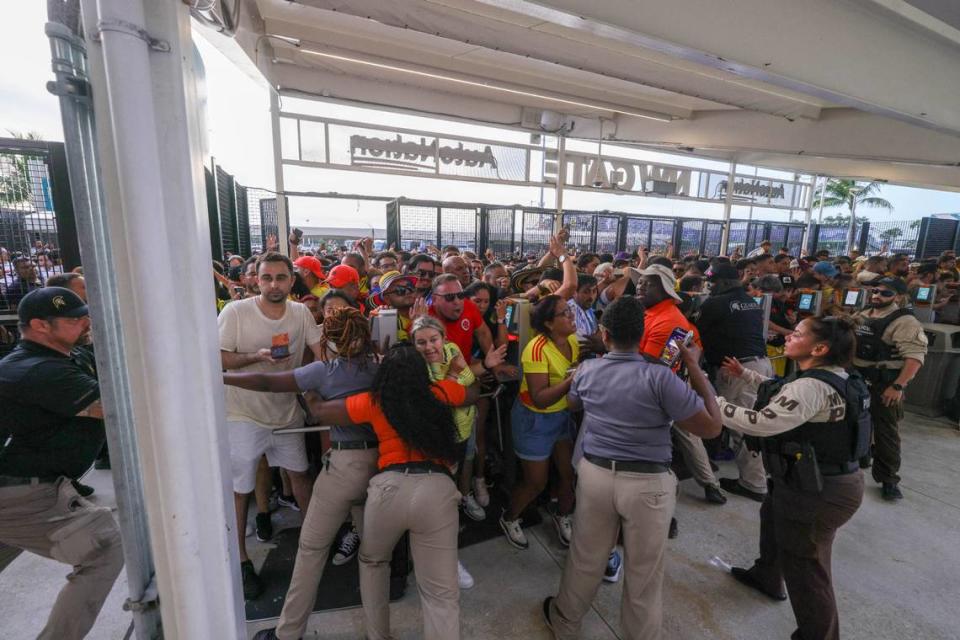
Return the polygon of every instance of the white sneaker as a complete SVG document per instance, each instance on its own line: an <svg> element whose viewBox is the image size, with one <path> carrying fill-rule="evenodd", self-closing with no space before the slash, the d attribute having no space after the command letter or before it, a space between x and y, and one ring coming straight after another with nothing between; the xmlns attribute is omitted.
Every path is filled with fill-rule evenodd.
<svg viewBox="0 0 960 640"><path fill-rule="evenodd" d="M471 493L461 499L461 507L467 516L476 521L483 521L486 517L485 511Z"/></svg>
<svg viewBox="0 0 960 640"><path fill-rule="evenodd" d="M475 582L471 574L466 569L458 559L458 580L460 589L469 589L474 586Z"/></svg>
<svg viewBox="0 0 960 640"><path fill-rule="evenodd" d="M530 546L521 526L521 519L511 520L505 520L505 513L499 518L499 523L509 543L518 549L525 550Z"/></svg>
<svg viewBox="0 0 960 640"><path fill-rule="evenodd" d="M341 541L337 551L332 559L332 563L336 566L340 566L347 563L357 554L361 540L359 535L353 526L350 530L345 534Z"/></svg>
<svg viewBox="0 0 960 640"><path fill-rule="evenodd" d="M249 537L253 535L254 533L254 527L248 522L246 526L245 533L245 537Z"/></svg>
<svg viewBox="0 0 960 640"><path fill-rule="evenodd" d="M473 480L473 494L475 497L478 504L484 508L489 506L490 498L484 477L475 477Z"/></svg>
<svg viewBox="0 0 960 640"><path fill-rule="evenodd" d="M558 535L560 541L563 546L569 547L572 536L572 515L561 515L556 512L552 514L553 519Z"/></svg>

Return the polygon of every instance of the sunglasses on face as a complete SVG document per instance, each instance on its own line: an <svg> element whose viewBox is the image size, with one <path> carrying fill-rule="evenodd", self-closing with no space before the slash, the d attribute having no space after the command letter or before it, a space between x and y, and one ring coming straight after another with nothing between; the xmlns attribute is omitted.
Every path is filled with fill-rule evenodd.
<svg viewBox="0 0 960 640"><path fill-rule="evenodd" d="M895 292L884 289L874 288L870 291L872 295L879 296L886 298L894 297L896 294Z"/></svg>
<svg viewBox="0 0 960 640"><path fill-rule="evenodd" d="M466 294L462 291L458 292L445 294L433 294L442 299L448 303L452 303L456 300L462 300L466 298Z"/></svg>
<svg viewBox="0 0 960 640"><path fill-rule="evenodd" d="M391 289L386 295L397 295L402 296L407 295L415 291L415 289L411 287L405 286L398 286Z"/></svg>

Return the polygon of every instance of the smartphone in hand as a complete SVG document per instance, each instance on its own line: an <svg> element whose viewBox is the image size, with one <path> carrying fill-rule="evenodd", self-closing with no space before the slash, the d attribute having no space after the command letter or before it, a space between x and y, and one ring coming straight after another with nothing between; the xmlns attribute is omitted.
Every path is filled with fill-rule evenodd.
<svg viewBox="0 0 960 640"><path fill-rule="evenodd" d="M680 359L680 346L689 346L693 338L693 332L677 327L671 333L660 356L660 360L672 368L676 366Z"/></svg>

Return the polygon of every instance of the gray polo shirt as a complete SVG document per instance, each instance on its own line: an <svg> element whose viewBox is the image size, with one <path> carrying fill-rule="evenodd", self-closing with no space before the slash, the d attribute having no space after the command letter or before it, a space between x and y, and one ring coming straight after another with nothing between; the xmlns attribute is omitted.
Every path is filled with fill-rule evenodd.
<svg viewBox="0 0 960 640"><path fill-rule="evenodd" d="M328 362L317 361L295 369L294 373L297 384L302 391L314 391L326 400L343 398L369 390L379 365L374 356L361 360L346 360L338 358ZM368 424L352 426L331 426L331 442L360 441L377 442L373 427Z"/></svg>
<svg viewBox="0 0 960 640"><path fill-rule="evenodd" d="M671 461L670 421L686 420L705 408L702 399L668 367L647 361L638 353L613 352L581 363L574 377L569 395L572 401L582 404L584 412L582 427L581 444L584 453L616 460L667 463Z"/></svg>

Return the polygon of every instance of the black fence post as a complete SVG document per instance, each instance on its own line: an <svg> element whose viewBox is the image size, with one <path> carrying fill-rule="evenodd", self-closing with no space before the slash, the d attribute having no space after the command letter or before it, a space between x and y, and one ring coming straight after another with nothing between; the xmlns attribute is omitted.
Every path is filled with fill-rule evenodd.
<svg viewBox="0 0 960 640"><path fill-rule="evenodd" d="M400 205L398 200L394 200L386 203L386 222L387 246L395 245L399 250L403 248L400 235Z"/></svg>
<svg viewBox="0 0 960 640"><path fill-rule="evenodd" d="M484 255L488 246L489 240L489 213L487 207L478 207L477 212L477 226L478 224L476 243L476 253L480 256Z"/></svg>
<svg viewBox="0 0 960 640"><path fill-rule="evenodd" d="M205 167L205 179L208 209L208 216L210 231L211 250L213 259L219 261L223 259L223 248L216 183L211 169Z"/></svg>
<svg viewBox="0 0 960 640"><path fill-rule="evenodd" d="M806 251L808 256L809 255L815 254L819 240L820 224L818 223L811 223L810 232L807 241Z"/></svg>
<svg viewBox="0 0 960 640"><path fill-rule="evenodd" d="M75 216L72 199L64 144L49 142L47 146L49 153L48 157L53 206L56 218L57 236L57 246L65 273L81 265L81 255Z"/></svg>
<svg viewBox="0 0 960 640"><path fill-rule="evenodd" d="M859 236L857 240L857 250L861 256L865 254L869 238L869 234L870 224L869 220L865 220L861 225Z"/></svg>

